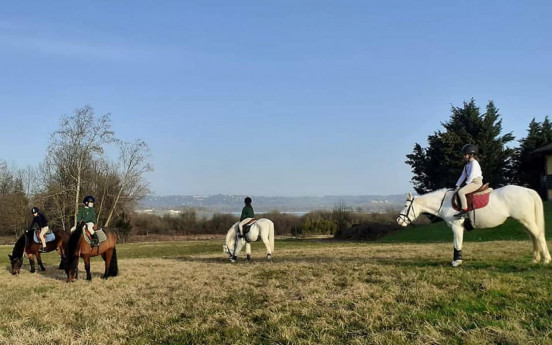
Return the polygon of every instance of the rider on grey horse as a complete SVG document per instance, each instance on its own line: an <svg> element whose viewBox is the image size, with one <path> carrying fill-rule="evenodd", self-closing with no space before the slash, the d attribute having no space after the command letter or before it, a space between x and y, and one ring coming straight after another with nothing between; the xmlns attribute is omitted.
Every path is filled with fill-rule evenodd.
<svg viewBox="0 0 552 345"><path fill-rule="evenodd" d="M243 226L247 224L252 220L254 219L255 215L254 216L254 211L251 205L252 201L251 197L246 197L244 200L245 205L242 210L241 216L240 217L240 221L238 225L238 237L242 237L243 235Z"/></svg>
<svg viewBox="0 0 552 345"><path fill-rule="evenodd" d="M461 211L453 216L457 218L467 218L468 205L467 204L466 194L474 192L482 186L483 180L482 170L478 162L475 158L475 156L478 152L478 146L471 144L463 145L462 152L467 163L466 164L461 175L456 184L456 188L461 204ZM460 187L465 180L465 187L460 188Z"/></svg>

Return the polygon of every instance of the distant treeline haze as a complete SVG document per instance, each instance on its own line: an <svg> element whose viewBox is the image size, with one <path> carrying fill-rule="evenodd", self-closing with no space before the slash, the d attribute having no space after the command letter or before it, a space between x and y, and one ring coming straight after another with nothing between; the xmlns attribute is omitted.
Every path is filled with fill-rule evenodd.
<svg viewBox="0 0 552 345"><path fill-rule="evenodd" d="M344 205L338 205L331 211L314 211L301 216L274 211L262 214L258 217L267 218L274 222L276 235L306 236L317 235L327 235L342 239L376 239L397 228L396 222L397 210L390 210L384 213L367 213L357 212ZM237 217L231 214L216 213L210 218L199 217L195 210L187 210L176 216L170 215L134 214L131 218L132 229L130 235L148 236L154 234L169 235L225 234L234 223L238 221Z"/></svg>

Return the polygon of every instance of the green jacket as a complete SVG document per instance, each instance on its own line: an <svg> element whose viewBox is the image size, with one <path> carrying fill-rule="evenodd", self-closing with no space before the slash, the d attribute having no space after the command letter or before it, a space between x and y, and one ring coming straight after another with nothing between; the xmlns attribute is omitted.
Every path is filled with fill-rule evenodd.
<svg viewBox="0 0 552 345"><path fill-rule="evenodd" d="M79 209L79 211L77 217L77 223L81 222L82 221L85 223L95 223L95 212L94 208L82 207L84 208Z"/></svg>
<svg viewBox="0 0 552 345"><path fill-rule="evenodd" d="M244 220L246 218L254 218L254 211L252 207L253 206L247 205L242 210L240 221Z"/></svg>

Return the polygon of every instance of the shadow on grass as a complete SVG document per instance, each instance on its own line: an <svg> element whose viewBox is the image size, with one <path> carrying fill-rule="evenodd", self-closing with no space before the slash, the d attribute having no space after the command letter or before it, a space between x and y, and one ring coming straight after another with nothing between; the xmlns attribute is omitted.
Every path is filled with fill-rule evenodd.
<svg viewBox="0 0 552 345"><path fill-rule="evenodd" d="M310 265L314 264L329 265L327 264L349 265L368 264L386 266L393 266L397 268L414 269L436 268L441 267L453 270L476 271L482 270L499 273L521 273L548 272L552 271L552 265L538 264L532 263L530 257L524 257L511 261L501 261L497 260L487 261L472 260L466 259L461 266L454 268L451 265L452 257L449 261L441 259L415 258L392 258L385 256L358 256L348 257L314 256L288 257L274 257L270 260L261 257L253 258L249 262L244 258L238 258L237 263L230 263L227 257L214 258L188 257L187 256L171 258L166 258L182 262L192 262L218 264L238 265L249 264L306 264Z"/></svg>

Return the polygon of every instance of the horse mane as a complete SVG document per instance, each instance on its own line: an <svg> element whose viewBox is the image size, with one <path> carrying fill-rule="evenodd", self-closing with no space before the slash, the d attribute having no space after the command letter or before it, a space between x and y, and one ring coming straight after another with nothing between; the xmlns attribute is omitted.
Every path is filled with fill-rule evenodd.
<svg viewBox="0 0 552 345"><path fill-rule="evenodd" d="M83 226L77 226L76 228L71 234L67 243L65 252L66 254L68 266L69 268L74 263L75 259L78 259L76 255L75 254L79 245L82 233L83 233Z"/></svg>
<svg viewBox="0 0 552 345"><path fill-rule="evenodd" d="M18 239L15 244L12 252L12 256L15 258L21 258L23 255L25 247L25 240L26 232L24 232Z"/></svg>

